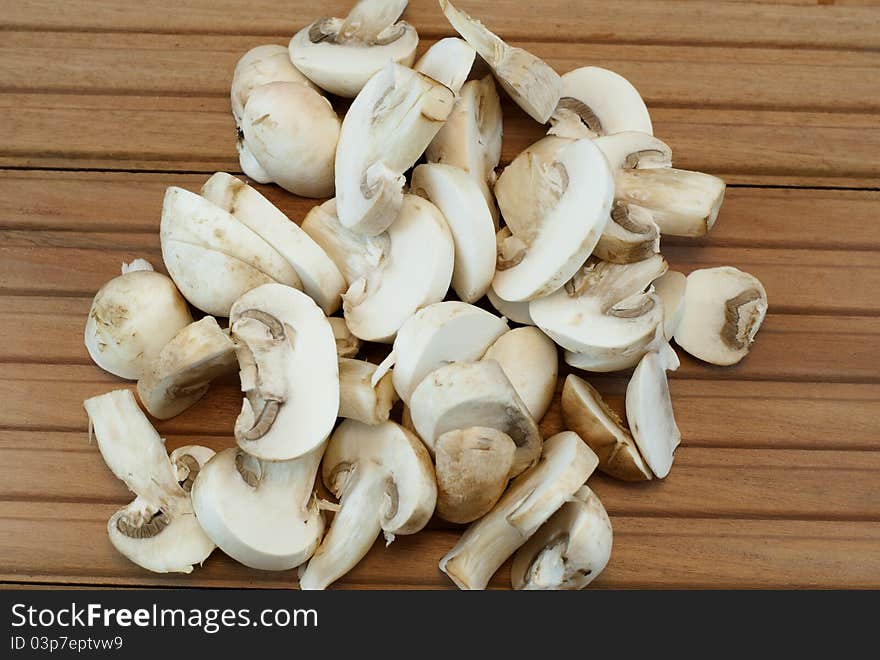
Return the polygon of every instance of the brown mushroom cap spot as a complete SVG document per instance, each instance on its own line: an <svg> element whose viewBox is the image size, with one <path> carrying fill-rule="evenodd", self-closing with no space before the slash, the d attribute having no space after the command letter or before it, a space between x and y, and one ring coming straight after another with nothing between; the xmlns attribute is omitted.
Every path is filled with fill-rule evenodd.
<svg viewBox="0 0 880 660"><path fill-rule="evenodd" d="M170 521L164 512L158 511L147 520L141 520L139 524L132 523L123 516L118 519L116 525L118 531L129 538L138 539L145 539L155 537L165 529L170 523Z"/></svg>
<svg viewBox="0 0 880 660"><path fill-rule="evenodd" d="M259 462L248 455L244 452L238 451L235 457L235 465L236 469L244 481L251 487L257 487L261 479L261 472Z"/></svg>
<svg viewBox="0 0 880 660"><path fill-rule="evenodd" d="M601 135L604 134L603 128L599 119L592 109L583 102L573 97L561 97L558 103L557 109L567 110L575 113L588 128L594 132Z"/></svg>
<svg viewBox="0 0 880 660"><path fill-rule="evenodd" d="M741 329L740 324L741 319L740 311L743 306L761 299L761 294L757 289L751 288L726 301L725 306L725 323L721 332L722 339L726 345L735 350L741 350L747 346L750 339L752 327L757 319L754 314L745 327Z"/></svg>
<svg viewBox="0 0 880 660"><path fill-rule="evenodd" d="M191 492L194 481L200 470L200 466L196 458L189 454L184 454L176 458L176 465L187 469L187 475L183 481L179 482L182 489L187 492Z"/></svg>

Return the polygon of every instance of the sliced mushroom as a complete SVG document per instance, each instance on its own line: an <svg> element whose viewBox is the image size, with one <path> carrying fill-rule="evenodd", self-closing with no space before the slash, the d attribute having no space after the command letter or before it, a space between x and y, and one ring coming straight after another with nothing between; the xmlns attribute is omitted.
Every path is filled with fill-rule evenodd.
<svg viewBox="0 0 880 660"><path fill-rule="evenodd" d="M607 161L598 148L589 140L570 141L549 136L525 150L503 171L494 189L502 214L512 234L504 242L493 284L494 291L504 299L512 301L532 300L556 290L572 277L592 251L609 221L614 192L614 180Z"/></svg>
<svg viewBox="0 0 880 660"><path fill-rule="evenodd" d="M495 272L496 250L494 222L489 208L475 180L460 168L442 164L423 164L415 168L412 176L411 191L426 198L436 205L443 214L453 237L455 249L452 286L461 300L467 303L475 302L485 295L490 286Z"/></svg>
<svg viewBox="0 0 880 660"><path fill-rule="evenodd" d="M660 252L660 231L650 212L634 204L616 201L611 210L610 219L592 253L595 257L611 263L626 264L645 259Z"/></svg>
<svg viewBox="0 0 880 660"><path fill-rule="evenodd" d="M499 364L512 385L528 409L533 419L539 422L549 407L555 393L558 371L558 357L555 343L536 327L524 327L511 330L500 336L484 354L482 360L494 360Z"/></svg>
<svg viewBox="0 0 880 660"><path fill-rule="evenodd" d="M613 170L628 169L649 169L665 167L671 167L672 161L672 154L671 149L667 144L650 134L638 131L624 131L619 133L598 137L593 141L606 157Z"/></svg>
<svg viewBox="0 0 880 660"><path fill-rule="evenodd" d="M479 426L493 428L509 435L517 446L509 477L516 476L535 462L540 455L542 442L538 427L498 363L489 360L473 363L452 363L436 369L415 388L409 403L413 425L431 453L435 454L435 445L440 436L450 431Z"/></svg>
<svg viewBox="0 0 880 660"><path fill-rule="evenodd" d="M503 300L495 293L494 289L490 287L487 293L488 300L499 313L511 321L524 325L535 326L534 322L531 317L529 311L529 301L523 301L515 302ZM509 230L505 227L500 231L508 231L509 236Z"/></svg>
<svg viewBox="0 0 880 660"><path fill-rule="evenodd" d="M662 303L664 311L664 335L667 340L671 340L677 330L684 315L687 280L686 276L682 273L670 270L653 282L653 286L656 294Z"/></svg>
<svg viewBox="0 0 880 660"><path fill-rule="evenodd" d="M476 52L469 44L461 39L449 37L441 39L431 46L418 61L413 68L417 71L432 78L449 88L457 95L466 81L475 60Z"/></svg>
<svg viewBox="0 0 880 660"><path fill-rule="evenodd" d="M339 358L340 400L338 417L353 419L371 425L375 425L388 421L391 408L398 399L393 385L391 373L386 373L373 385L372 380L376 370L376 365L364 361L344 358Z"/></svg>
<svg viewBox="0 0 880 660"><path fill-rule="evenodd" d="M647 352L634 371L626 390L626 414L633 438L643 458L657 478L665 478L670 471L676 447L680 444L681 436L675 420L665 371L678 369L679 361L674 350L665 342L659 350Z"/></svg>
<svg viewBox="0 0 880 660"><path fill-rule="evenodd" d="M482 309L466 303L455 301L446 301L428 306L416 313L401 326L393 346L394 365L393 376L394 387L403 401L409 403L413 392L423 379L440 366L454 362L471 362L479 360L496 339L508 330L507 324L500 318Z"/></svg>
<svg viewBox="0 0 880 660"><path fill-rule="evenodd" d="M112 515L107 526L110 541L119 552L131 561L148 570L160 573L174 572L191 573L194 564L201 564L211 553L215 546L201 528L194 514L190 495L178 482L178 473L166 452L163 441L138 406L130 390L117 390L85 400L84 405L101 454L110 470L136 495L135 500Z"/></svg>
<svg viewBox="0 0 880 660"><path fill-rule="evenodd" d="M652 479L652 474L642 458L630 432L615 411L609 407L598 391L585 381L573 374L569 374L565 380L561 400L563 420L566 428L577 433L595 452L599 460L598 469L613 477L627 481L642 481Z"/></svg>
<svg viewBox="0 0 880 660"><path fill-rule="evenodd" d="M460 589L484 589L492 576L504 562L521 546L582 486L596 468L598 459L589 447L573 432L562 432L547 439L539 462L512 482L511 486L491 511L469 527L457 543L441 560L439 566Z"/></svg>
<svg viewBox="0 0 880 660"><path fill-rule="evenodd" d="M516 449L516 445L508 435L495 429L484 427L471 427L465 429L450 431L440 436L435 445L435 465L438 493L436 514L445 520L456 523L469 523L491 510L502 494L507 484Z"/></svg>
<svg viewBox="0 0 880 660"><path fill-rule="evenodd" d="M123 273L103 285L95 295L85 324L84 343L91 358L99 367L117 376L128 379L139 379L151 362L169 340L180 330L192 322L189 307L169 277L153 271L152 266L144 260L139 260L134 270L127 264L123 264Z"/></svg>
<svg viewBox="0 0 880 660"><path fill-rule="evenodd" d="M718 267L696 270L688 275L684 299L684 312L674 335L676 343L693 356L710 363L720 365L734 365L746 356L767 312L768 305L766 290L756 277L732 267Z"/></svg>
<svg viewBox="0 0 880 660"><path fill-rule="evenodd" d="M238 126L243 115L245 105L253 89L272 82L290 82L302 84L319 91L291 62L287 47L275 44L268 44L255 47L246 52L239 60L234 70L231 88L232 113Z"/></svg>
<svg viewBox="0 0 880 660"><path fill-rule="evenodd" d="M374 76L358 95L345 117L336 154L336 198L337 214L343 226L361 233L376 235L386 230L400 216L403 199L404 174L423 153L450 113L454 100L452 91L429 77L399 65L390 64Z"/></svg>
<svg viewBox="0 0 880 660"><path fill-rule="evenodd" d="M649 134L653 133L650 117L644 102L635 87L623 77L609 70L593 66L587 66L568 72L562 76L561 97L551 120L553 134L571 138L593 137L618 133L624 131L637 131Z"/></svg>
<svg viewBox="0 0 880 660"><path fill-rule="evenodd" d="M294 460L278 461L263 461L236 448L229 448L219 453L200 470L192 489L192 498L196 516L207 534L223 552L248 567L263 570L286 570L301 565L311 557L320 542L324 529L324 522L314 494L315 480L324 445L323 443L310 452Z"/></svg>
<svg viewBox="0 0 880 660"><path fill-rule="evenodd" d="M335 18L320 18L298 32L289 43L289 56L295 67L320 87L339 96L353 98L358 94L372 76L390 61L407 66L412 66L418 42L418 35L414 27L404 21L397 21L407 5L407 0L360 0L345 19Z"/></svg>
<svg viewBox="0 0 880 660"><path fill-rule="evenodd" d="M606 567L611 555L613 537L610 519L600 500L587 486L583 486L516 552L511 567L511 581L514 589L537 590L579 590L589 585Z"/></svg>
<svg viewBox="0 0 880 660"><path fill-rule="evenodd" d="M323 541L302 575L299 586L303 589L323 589L352 569L370 549L380 532L384 533L388 544L398 535L414 534L427 524L435 508L437 492L433 467L424 447L415 435L393 422L369 426L353 420L345 420L331 437L323 459L322 474L324 483L340 501L339 509Z"/></svg>
<svg viewBox="0 0 880 660"><path fill-rule="evenodd" d="M294 268L302 283L304 292L314 299L328 316L341 306L341 296L347 287L344 277L327 253L299 227L259 192L244 182L226 173L217 172L202 186L202 195L207 199L232 215L266 241Z"/></svg>
<svg viewBox="0 0 880 660"><path fill-rule="evenodd" d="M440 0L440 6L452 26L480 55L489 65L498 80L511 97L527 114L540 123L546 123L556 108L563 89L562 79L552 68L539 58L525 50L510 46L479 22L456 8L447 0Z"/></svg>
<svg viewBox="0 0 880 660"><path fill-rule="evenodd" d="M225 374L234 373L237 363L234 344L212 316L207 316L182 329L167 343L138 380L137 389L140 400L150 414L159 419L168 419L181 413L202 398L209 388L211 381Z"/></svg>
<svg viewBox="0 0 880 660"><path fill-rule="evenodd" d="M196 445L184 445L171 452L170 457L171 462L175 469L177 482L185 492L191 493L194 482L201 469L215 454L214 450L207 447Z"/></svg>
<svg viewBox="0 0 880 660"><path fill-rule="evenodd" d="M343 318L329 317L328 320L332 328L336 342L337 356L340 358L354 358L360 350L361 341L352 334Z"/></svg>
<svg viewBox="0 0 880 660"><path fill-rule="evenodd" d="M230 317L231 334L235 341L240 370L241 388L245 395L235 426L235 436L240 448L258 458L270 461L282 461L296 458L314 450L329 436L336 420L339 404L339 378L335 338L326 317L310 298L297 290L277 284L268 284L248 292L232 306Z"/></svg>

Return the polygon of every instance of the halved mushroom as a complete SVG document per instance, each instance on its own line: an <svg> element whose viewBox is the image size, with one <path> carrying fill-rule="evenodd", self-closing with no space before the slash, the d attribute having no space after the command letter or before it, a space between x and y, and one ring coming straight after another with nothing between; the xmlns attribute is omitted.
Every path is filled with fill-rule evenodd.
<svg viewBox="0 0 880 660"><path fill-rule="evenodd" d="M667 340L671 340L680 324L684 314L687 279L683 273L670 270L653 282L653 286L656 294L662 303L664 311L664 335Z"/></svg>
<svg viewBox="0 0 880 660"><path fill-rule="evenodd" d="M354 101L344 119L337 149L335 174L337 213L343 226L361 233L376 235L386 230L400 216L403 199L404 173L418 160L445 121L453 107L454 96L451 90L428 76L396 64L390 64L373 76Z"/></svg>
<svg viewBox="0 0 880 660"><path fill-rule="evenodd" d="M197 308L214 316L228 316L230 307L235 300L246 292L260 285L273 281L300 289L302 284L294 268L272 247L258 235L223 209L197 194L172 186L167 189L164 200L160 228L160 237L163 259L170 275L186 299Z"/></svg>
<svg viewBox="0 0 880 660"><path fill-rule="evenodd" d="M622 76L604 68L589 66L570 71L562 76L561 97L551 119L551 133L565 137L574 138L593 137L618 133L624 131L638 131L649 134L653 133L650 117L644 102L635 87Z"/></svg>
<svg viewBox="0 0 880 660"><path fill-rule="evenodd" d="M231 309L230 324L240 367L241 388L245 395L235 426L235 436L240 448L258 458L270 461L284 461L307 454L322 444L332 431L339 408L339 377L335 338L327 319L311 298L294 289L277 284L267 284L250 291L235 302Z"/></svg>
<svg viewBox="0 0 880 660"><path fill-rule="evenodd" d="M675 421L669 390L666 371L678 369L679 363L678 357L668 343L663 343L658 350L646 353L634 371L626 390L626 414L633 438L644 460L657 478L665 478L670 471L676 447L680 444L681 436Z"/></svg>
<svg viewBox="0 0 880 660"><path fill-rule="evenodd" d="M202 186L202 195L207 199L232 215L266 241L294 268L302 283L304 292L314 299L327 315L331 314L339 308L346 285L344 277L327 253L296 224L260 193L244 182L226 173L217 172Z"/></svg>
<svg viewBox="0 0 880 660"><path fill-rule="evenodd" d="M524 327L510 330L499 337L485 353L482 359L498 362L511 384L525 404L534 420L540 421L549 407L555 393L558 371L558 357L555 343L536 327Z"/></svg>
<svg viewBox="0 0 880 660"><path fill-rule="evenodd" d="M360 350L361 341L352 334L343 318L333 317L329 317L328 319L333 331L336 344L337 354L338 358L354 358Z"/></svg>
<svg viewBox="0 0 880 660"><path fill-rule="evenodd" d="M495 272L496 250L494 222L489 208L475 180L460 168L442 164L424 164L416 167L412 175L411 192L425 197L437 206L445 218L453 237L455 249L452 286L461 300L467 303L475 302L485 295L490 286Z"/></svg>
<svg viewBox="0 0 880 660"><path fill-rule="evenodd" d="M435 508L437 492L433 467L425 448L415 435L393 422L371 426L352 420L345 420L331 438L323 458L322 475L324 483L340 501L340 506L323 541L307 566L300 580L301 589L323 589L352 569L370 549L381 531L389 544L395 536L417 533L427 524Z"/></svg>
<svg viewBox="0 0 880 660"><path fill-rule="evenodd" d="M569 374L565 380L561 399L562 415L566 428L575 432L591 447L598 457L599 461L598 469L613 477L627 481L642 481L652 479L652 474L642 458L630 432L615 411L609 407L598 391L585 381L573 374Z"/></svg>
<svg viewBox="0 0 880 660"><path fill-rule="evenodd" d="M128 379L140 378L151 362L169 340L180 330L192 322L189 307L171 279L166 275L155 272L150 264L142 259L130 264L123 264L122 274L105 283L94 296L85 325L84 343L91 358L99 367L117 376Z"/></svg>
<svg viewBox="0 0 880 660"><path fill-rule="evenodd" d="M117 390L85 400L84 405L101 454L110 470L136 495L135 500L112 515L107 526L110 541L119 552L134 563L148 570L161 573L174 572L191 573L194 564L201 564L211 553L215 547L196 520L190 495L179 483L177 471L168 456L163 441L138 406L130 390Z"/></svg>
<svg viewBox="0 0 880 660"><path fill-rule="evenodd" d="M438 493L436 513L442 519L456 523L469 523L491 510L502 494L508 482L510 469L513 463L516 445L508 435L495 429L484 427L471 427L465 429L450 431L440 436L435 445L435 465Z"/></svg>
<svg viewBox="0 0 880 660"><path fill-rule="evenodd" d="M441 560L439 566L460 589L484 589L492 576L510 555L526 542L587 480L598 464L598 459L590 448L574 432L562 432L547 439L539 462L516 479L491 511L470 526L457 543Z"/></svg>
<svg viewBox="0 0 880 660"><path fill-rule="evenodd" d="M475 60L476 52L468 43L459 38L449 37L441 39L431 46L418 61L413 68L417 71L432 78L449 88L458 95L468 76Z"/></svg>
<svg viewBox="0 0 880 660"><path fill-rule="evenodd" d="M693 271L688 275L684 299L684 313L674 335L676 343L693 356L710 363L720 365L736 364L745 357L764 319L768 306L766 290L756 277L732 267L718 267Z"/></svg>
<svg viewBox="0 0 880 660"><path fill-rule="evenodd" d="M540 123L546 123L556 108L563 89L562 79L552 68L539 58L525 50L510 46L481 23L456 8L447 0L440 0L441 9L452 26L480 55L489 65L498 80L511 97L527 114Z"/></svg>
<svg viewBox="0 0 880 660"><path fill-rule="evenodd" d="M611 263L626 264L645 259L659 252L660 248L660 231L650 212L634 204L616 201L611 210L610 219L592 253L595 257Z"/></svg>
<svg viewBox="0 0 880 660"><path fill-rule="evenodd" d="M478 426L493 428L508 434L517 446L509 477L516 476L535 462L540 455L542 442L538 428L523 402L497 362L489 360L473 363L452 363L436 369L415 388L409 403L413 425L430 452L434 455L437 441L446 432Z"/></svg>
<svg viewBox="0 0 880 660"><path fill-rule="evenodd" d="M376 365L360 360L339 358L340 401L338 416L359 421L373 426L389 420L390 411L397 399L390 373L386 373L373 385L372 380L376 370Z"/></svg>
<svg viewBox="0 0 880 660"><path fill-rule="evenodd" d="M548 136L525 150L503 171L494 189L502 214L512 234L503 244L493 284L494 291L505 300L515 301L530 300L546 295L559 288L572 277L592 251L608 223L614 194L614 180L608 163L600 150L589 140L572 141Z"/></svg>
<svg viewBox="0 0 880 660"><path fill-rule="evenodd" d="M479 360L491 345L509 329L504 320L482 309L466 303L455 301L447 301L429 305L415 314L402 325L395 339L393 349L393 380L396 391L405 403L409 403L413 392L423 379L440 366L454 362L471 362Z"/></svg>
<svg viewBox="0 0 880 660"><path fill-rule="evenodd" d="M590 584L606 567L611 555L613 534L609 517L599 498L586 485L581 488L516 552L511 567L511 581L514 589L537 590L579 590Z"/></svg>
<svg viewBox="0 0 880 660"><path fill-rule="evenodd" d="M181 329L163 348L137 383L138 394L143 405L152 416L162 420L176 416L197 402L207 391L212 380L235 370L237 363L234 344L212 316L208 316Z"/></svg>
<svg viewBox="0 0 880 660"><path fill-rule="evenodd" d="M268 44L255 47L246 52L238 61L234 70L231 88L232 111L237 126L240 122L246 103L252 90L259 86L273 82L293 82L305 85L319 91L291 62L287 47L275 44Z"/></svg>
<svg viewBox="0 0 880 660"><path fill-rule="evenodd" d="M410 67L413 63L418 42L418 34L414 27L404 21L397 21L407 5L407 0L360 0L352 9L346 18L320 18L298 32L289 43L289 56L294 66L320 87L339 96L353 98L358 94L372 76L390 61Z"/></svg>

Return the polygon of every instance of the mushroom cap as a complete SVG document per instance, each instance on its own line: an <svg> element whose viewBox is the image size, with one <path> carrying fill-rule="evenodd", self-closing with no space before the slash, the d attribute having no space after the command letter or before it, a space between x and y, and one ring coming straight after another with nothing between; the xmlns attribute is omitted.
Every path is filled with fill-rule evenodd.
<svg viewBox="0 0 880 660"><path fill-rule="evenodd" d="M684 315L687 278L683 273L670 270L654 281L653 286L656 293L663 305L664 313L664 335L667 340L672 339Z"/></svg>
<svg viewBox="0 0 880 660"><path fill-rule="evenodd" d="M449 88L458 95L468 76L475 60L476 52L468 43L461 39L453 37L448 37L439 40L426 51L413 67L417 71L434 79Z"/></svg>
<svg viewBox="0 0 880 660"><path fill-rule="evenodd" d="M245 105L253 89L267 83L283 81L303 84L318 91L316 87L291 63L287 47L276 44L265 44L250 49L239 59L234 70L231 88L231 102L233 115L238 125L243 114Z"/></svg>
<svg viewBox="0 0 880 660"><path fill-rule="evenodd" d="M622 76L609 70L593 66L587 66L570 71L562 76L562 88L557 111L554 116L557 130L564 114L559 111L567 111L579 120L584 122L593 133L600 136L627 131L638 131L649 134L654 134L649 114L644 102L635 87Z"/></svg>
<svg viewBox="0 0 880 660"><path fill-rule="evenodd" d="M185 492L191 493L193 484L201 469L216 453L213 449L198 445L184 445L172 451L169 458L175 469L177 481Z"/></svg>
<svg viewBox="0 0 880 660"><path fill-rule="evenodd" d="M529 301L522 301L514 302L501 299L491 286L487 292L487 297L492 306L504 317L513 322L525 325L533 326L535 325L529 312Z"/></svg>
<svg viewBox="0 0 880 660"><path fill-rule="evenodd" d="M672 166L672 155L671 148L665 143L649 133L629 130L609 135L605 135L595 138L594 142L600 149L606 157L613 170L624 169L647 169Z"/></svg>

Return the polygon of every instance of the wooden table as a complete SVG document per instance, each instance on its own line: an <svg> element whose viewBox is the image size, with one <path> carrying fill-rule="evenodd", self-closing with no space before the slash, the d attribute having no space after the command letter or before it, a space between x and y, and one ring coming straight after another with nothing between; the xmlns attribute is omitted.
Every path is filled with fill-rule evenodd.
<svg viewBox="0 0 880 660"><path fill-rule="evenodd" d="M717 226L707 240L663 239L663 253L680 270L731 263L760 277L768 291L771 309L750 356L735 368L716 368L685 357L670 386L684 439L668 479L634 486L595 476L590 481L612 515L615 537L611 563L594 587L880 587L880 323L880 114L880 8L867 1L615 1L460 2L513 43L527 47L562 72L589 63L623 73L641 90L652 113L656 134L672 145L677 166L721 175L731 184ZM163 189L172 184L194 189L214 170L239 171L227 95L234 61L250 47L267 42L283 43L315 14L317 4L301 0L157 0L150 3L116 0L1 0L0 101L4 109L0 159L0 582L9 585L292 586L296 573L263 573L238 566L218 552L190 577L150 575L116 554L106 538L106 519L131 497L106 469L94 444L88 445L83 398L127 385L91 365L80 337L92 294L128 260L141 255L160 263L158 228ZM433 522L427 532L381 544L339 585L349 587L449 587L436 562L453 543L459 531ZM215 387L197 408L158 426L171 448L192 441L227 447L240 396L231 382ZM412 0L407 16L419 29L424 47L451 32L434 0ZM506 107L505 163L543 131L514 108ZM298 221L313 203L265 186L268 195ZM626 377L601 377L592 381L619 404ZM557 405L541 425L547 434L561 429ZM331 0L322 11L339 16L349 2ZM508 572L502 569L491 584L508 586Z"/></svg>

